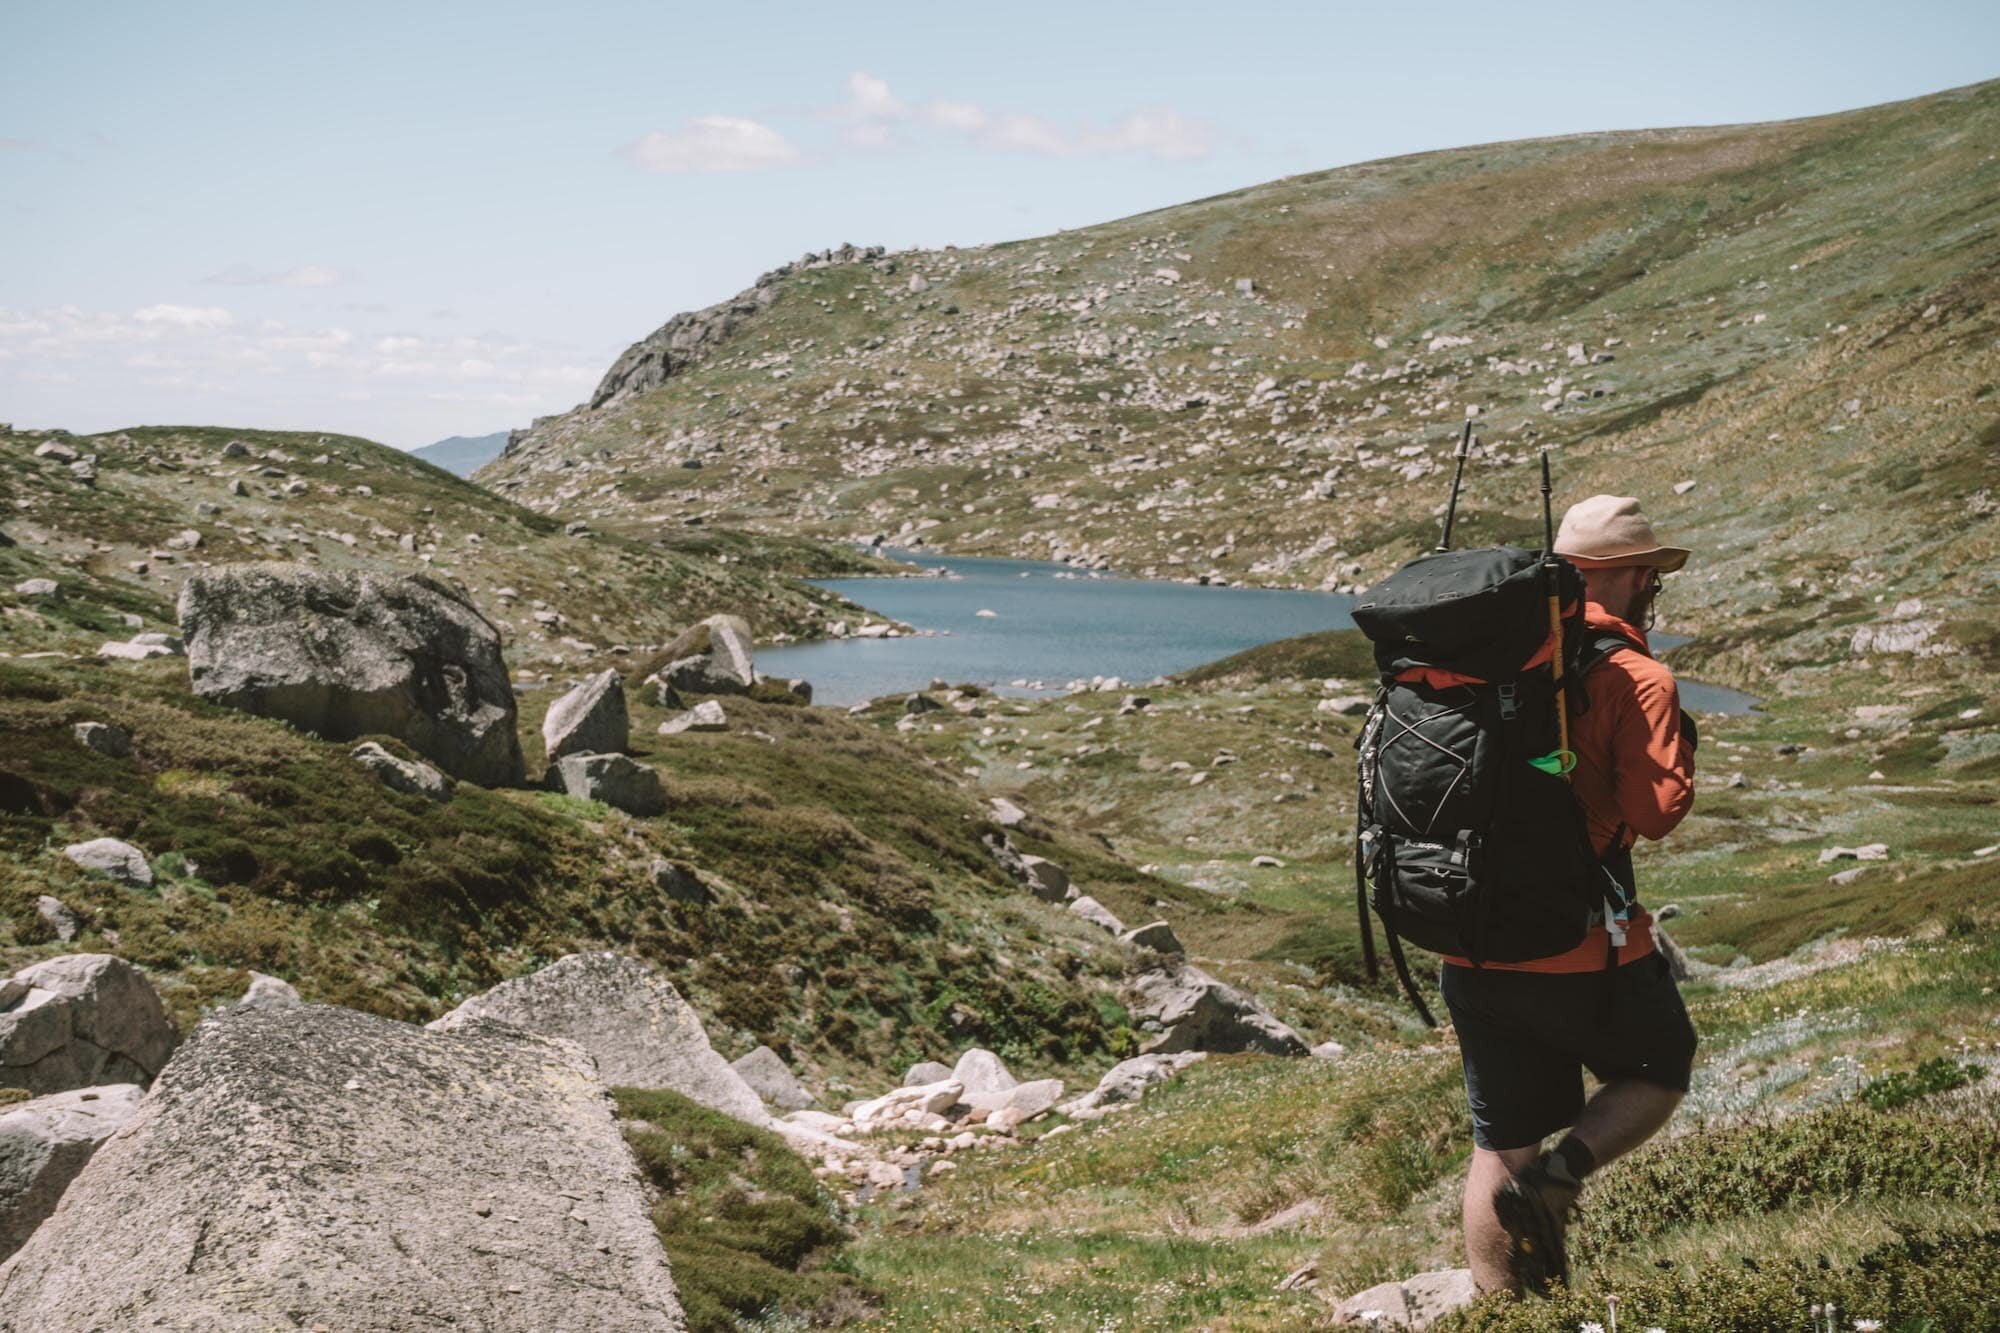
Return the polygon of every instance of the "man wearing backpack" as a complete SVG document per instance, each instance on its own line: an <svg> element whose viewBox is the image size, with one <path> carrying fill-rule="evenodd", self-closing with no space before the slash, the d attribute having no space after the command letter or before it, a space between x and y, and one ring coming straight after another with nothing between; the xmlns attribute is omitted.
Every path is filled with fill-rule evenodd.
<svg viewBox="0 0 2000 1333"><path fill-rule="evenodd" d="M1479 1289L1543 1291L1568 1275L1564 1231L1587 1175L1644 1142L1664 1126L1688 1087L1696 1037L1666 963L1654 946L1651 916L1633 902L1625 920L1598 918L1581 945L1555 956L1518 963L1447 958L1439 981L1459 1039L1476 1140L1462 1209L1469 1263ZM1553 546L1584 578L1586 623L1596 646L1580 688L1587 707L1572 703L1569 741L1576 758L1571 781L1596 853L1630 891L1630 847L1636 838L1663 839L1692 807L1695 730L1679 704L1673 673L1651 657L1645 634L1663 575L1681 569L1691 553L1659 542L1635 499L1598 494L1568 509ZM1582 1074L1587 1067L1602 1085L1586 1102ZM1546 1137L1568 1130L1552 1151L1541 1150Z"/></svg>

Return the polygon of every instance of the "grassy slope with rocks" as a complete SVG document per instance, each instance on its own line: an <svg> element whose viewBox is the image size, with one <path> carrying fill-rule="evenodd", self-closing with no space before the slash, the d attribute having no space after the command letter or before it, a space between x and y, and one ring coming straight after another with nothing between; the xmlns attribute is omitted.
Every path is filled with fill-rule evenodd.
<svg viewBox="0 0 2000 1333"><path fill-rule="evenodd" d="M2000 82L1838 115L1769 125L1582 135L1422 154L1305 175L1050 238L914 253L784 275L769 306L697 363L646 393L546 420L481 477L535 507L627 523L698 514L763 530L838 536L884 532L960 553L1069 558L1147 572L1323 587L1370 581L1429 541L1459 423L1476 407L1483 446L1469 469L1463 539L1539 539L1532 454L1553 448L1562 497L1638 492L1662 526L1701 547L1701 560L1673 588L1674 627L1697 636L1701 674L1725 684L1809 689L1813 671L1846 657L1854 632L1904 607L1930 651L1924 674L1993 673L1999 429Z"/></svg>
<svg viewBox="0 0 2000 1333"><path fill-rule="evenodd" d="M556 668L619 644L663 642L689 624L719 610L743 614L764 638L815 634L858 608L801 580L803 576L875 572L887 567L847 548L791 538L674 527L632 537L567 530L569 523L531 511L399 451L350 436L150 426L95 436L0 430L0 527L14 544L0 547L0 643L13 652L76 647L130 635L120 615L139 615L150 629L172 629L174 596L189 570L231 560L288 560L381 571L421 570L459 583L496 625L515 667ZM29 605L11 589L30 577L53 577L72 593L64 605ZM50 443L95 461L96 482L84 485L58 457L36 455ZM188 531L199 535L198 545L180 545Z"/></svg>

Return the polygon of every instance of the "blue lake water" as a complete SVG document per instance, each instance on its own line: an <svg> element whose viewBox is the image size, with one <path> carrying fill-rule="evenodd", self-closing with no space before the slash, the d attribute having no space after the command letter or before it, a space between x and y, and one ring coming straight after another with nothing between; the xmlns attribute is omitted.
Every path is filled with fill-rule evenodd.
<svg viewBox="0 0 2000 1333"><path fill-rule="evenodd" d="M764 674L812 681L817 702L842 706L873 697L919 690L936 678L1019 694L1061 690L1070 680L1114 675L1133 685L1195 667L1264 643L1322 630L1352 627L1350 595L1199 585L1083 573L1059 564L894 551L893 557L922 567L948 569L954 577L833 579L815 581L884 616L933 634L890 639L836 640L758 649L756 666ZM1695 711L1743 712L1755 701L1749 696L1683 681L1684 702Z"/></svg>

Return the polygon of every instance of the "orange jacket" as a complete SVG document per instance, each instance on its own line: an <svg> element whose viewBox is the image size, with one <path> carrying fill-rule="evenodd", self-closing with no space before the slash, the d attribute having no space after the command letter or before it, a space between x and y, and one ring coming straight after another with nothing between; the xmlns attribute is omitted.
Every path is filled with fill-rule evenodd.
<svg viewBox="0 0 2000 1333"><path fill-rule="evenodd" d="M1590 672L1583 684L1589 705L1587 711L1571 710L1570 747L1577 757L1572 780L1595 851L1604 856L1631 845L1640 837L1658 841L1674 830L1693 804L1694 750L1681 731L1678 689L1670 669L1652 658L1644 633L1594 602L1585 602L1585 619L1589 630L1617 634L1634 650L1614 653ZM1487 968L1533 972L1576 972L1602 969L1606 955L1605 927L1597 926L1578 947L1553 957L1517 963L1487 962ZM1651 913L1635 911L1617 959L1622 966L1654 952ZM1446 956L1445 962L1470 967L1468 959ZM1622 823L1625 830L1616 848L1612 843Z"/></svg>

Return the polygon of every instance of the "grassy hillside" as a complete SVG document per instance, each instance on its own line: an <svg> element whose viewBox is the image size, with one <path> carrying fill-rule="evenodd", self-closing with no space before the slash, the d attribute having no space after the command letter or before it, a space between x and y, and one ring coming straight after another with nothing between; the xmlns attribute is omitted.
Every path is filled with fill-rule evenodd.
<svg viewBox="0 0 2000 1333"><path fill-rule="evenodd" d="M1071 915L1036 901L1005 878L978 840L993 828L975 790L865 723L793 703L730 700L730 733L655 736L667 713L634 697L634 752L664 776L668 813L643 820L552 793L460 787L444 806L392 792L345 756L348 748L192 699L180 660L136 664L49 661L0 663L0 973L73 949L119 952L149 970L184 1026L207 1004L240 995L249 968L284 976L313 999L414 1020L429 1019L479 990L579 949L614 947L658 963L704 1015L717 1045L733 1057L763 1041L824 1076L871 1088L915 1062L986 1043L1028 1069L1099 1067L1135 1046L1114 990L1124 963L1115 942ZM1047 827L1021 845L1059 857L1088 892L1144 893L1147 878L1074 834ZM137 892L85 875L60 855L63 846L102 835L130 840L153 858L158 884ZM648 866L659 856L698 871L713 902L679 902L654 885ZM80 721L111 721L135 737L131 759L110 759L73 740ZM38 894L55 894L86 920L78 942L58 944L34 915ZM522 734L533 742L553 689L523 696Z"/></svg>
<svg viewBox="0 0 2000 1333"><path fill-rule="evenodd" d="M424 570L460 583L501 630L514 667L558 667L612 647L662 642L679 629L717 610L743 613L762 637L812 633L858 609L797 577L884 568L851 549L777 536L757 536L677 525L619 537L532 512L400 451L344 435L150 426L86 438L59 432L0 432L0 490L12 503L0 522L12 544L0 546L0 650L94 647L103 637L130 637L120 615L138 614L150 629L172 627L172 602L188 570L217 562L276 559L385 570ZM26 578L46 576L64 584L69 594L62 604L28 604L11 590ZM59 457L36 454L50 444L94 461L95 481L86 485Z"/></svg>
<svg viewBox="0 0 2000 1333"><path fill-rule="evenodd" d="M1672 628L1701 636L1702 675L1739 685L1846 659L1852 635L1913 598L1937 621L1920 676L1993 668L1999 358L2000 82L1887 106L1783 124L1584 135L1428 153L1298 177L1053 237L796 271L776 281L776 298L722 345L652 391L548 420L480 476L534 507L618 523L697 515L767 531L917 536L952 552L1067 558L1151 573L1327 587L1370 581L1430 541L1459 424L1476 410L1483 447L1471 465L1461 531L1469 541L1539 536L1533 453L1554 450L1560 503L1599 491L1640 494L1662 527L1701 549L1666 606Z"/></svg>

